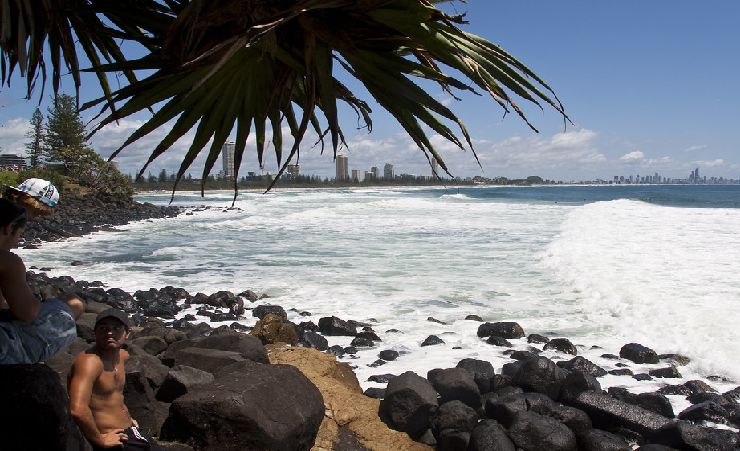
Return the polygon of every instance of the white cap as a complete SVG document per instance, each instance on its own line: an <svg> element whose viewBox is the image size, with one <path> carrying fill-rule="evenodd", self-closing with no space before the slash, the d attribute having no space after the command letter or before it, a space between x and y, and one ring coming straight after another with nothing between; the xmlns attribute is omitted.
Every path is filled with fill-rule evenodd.
<svg viewBox="0 0 740 451"><path fill-rule="evenodd" d="M59 198L59 193L55 186L47 180L32 178L23 181L18 187L13 188L14 190L26 193L38 201L50 207L53 207L57 205Z"/></svg>

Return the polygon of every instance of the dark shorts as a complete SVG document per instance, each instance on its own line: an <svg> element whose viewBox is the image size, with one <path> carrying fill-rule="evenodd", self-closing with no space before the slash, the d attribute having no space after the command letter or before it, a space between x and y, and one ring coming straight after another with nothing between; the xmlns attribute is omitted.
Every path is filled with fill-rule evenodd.
<svg viewBox="0 0 740 451"><path fill-rule="evenodd" d="M142 432L139 428L134 427L130 427L124 430L128 437L128 439L122 447L108 448L103 448L93 447L93 451L109 451L114 450L118 451L122 450L141 451L145 450L158 451L163 451L163 448L158 445L149 437Z"/></svg>
<svg viewBox="0 0 740 451"><path fill-rule="evenodd" d="M50 299L41 303L41 308L36 320L29 322L0 318L0 364L33 364L44 362L62 349L70 345L75 339L77 335L75 322L71 310L67 304L58 299Z"/></svg>

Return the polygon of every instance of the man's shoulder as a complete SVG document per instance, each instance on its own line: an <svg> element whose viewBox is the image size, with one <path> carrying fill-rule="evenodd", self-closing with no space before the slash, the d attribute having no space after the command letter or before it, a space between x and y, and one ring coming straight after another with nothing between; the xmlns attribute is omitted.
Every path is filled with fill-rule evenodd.
<svg viewBox="0 0 740 451"><path fill-rule="evenodd" d="M92 370L98 368L98 367L102 369L103 363L100 357L95 351L94 347L80 353L75 357L74 361L73 366L78 369L83 369L83 368Z"/></svg>
<svg viewBox="0 0 740 451"><path fill-rule="evenodd" d="M22 267L25 271L25 266L21 258L16 254L12 252L4 250L0 250L0 267L0 272L5 268L14 268Z"/></svg>

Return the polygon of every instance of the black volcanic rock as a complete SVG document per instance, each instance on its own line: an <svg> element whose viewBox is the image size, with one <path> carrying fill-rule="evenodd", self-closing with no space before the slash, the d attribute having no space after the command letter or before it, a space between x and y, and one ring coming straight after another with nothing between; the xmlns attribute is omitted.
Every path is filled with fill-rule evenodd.
<svg viewBox="0 0 740 451"><path fill-rule="evenodd" d="M333 317L323 317L319 319L318 327L322 334L330 336L356 336L357 332L356 327L347 322L337 317L331 316Z"/></svg>
<svg viewBox="0 0 740 451"><path fill-rule="evenodd" d="M435 335L430 335L419 345L422 347L430 346L434 345L443 344L445 343L442 339Z"/></svg>
<svg viewBox="0 0 740 451"><path fill-rule="evenodd" d="M575 355L577 355L577 349L574 344L570 342L567 338L554 338L544 345L544 350L548 350L553 349L560 352Z"/></svg>
<svg viewBox="0 0 740 451"><path fill-rule="evenodd" d="M479 325L477 333L478 337L486 337L495 336L510 339L517 339L525 336L523 329L517 322L505 322L487 323L489 322Z"/></svg>
<svg viewBox="0 0 740 451"><path fill-rule="evenodd" d="M639 364L646 363L654 364L660 362L657 353L653 350L640 344L634 343L630 343L623 346L620 351L620 357L627 359Z"/></svg>

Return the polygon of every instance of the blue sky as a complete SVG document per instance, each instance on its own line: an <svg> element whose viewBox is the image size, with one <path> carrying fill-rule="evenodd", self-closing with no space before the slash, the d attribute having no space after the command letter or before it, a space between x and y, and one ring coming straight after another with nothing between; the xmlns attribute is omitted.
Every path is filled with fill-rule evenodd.
<svg viewBox="0 0 740 451"><path fill-rule="evenodd" d="M439 146L454 175L467 176L477 175L519 177L535 174L551 179L574 180L656 172L669 177L686 177L695 166L705 175L740 178L740 84L737 77L740 72L740 2L729 0L709 2L655 0L649 1L521 0L514 2L471 0L465 4L457 2L444 6L447 11L467 12L470 23L465 29L495 42L527 64L557 91L575 125L563 129L562 119L552 110L525 109L540 133L536 134L514 115L502 116L502 111L490 98L467 95L458 103L432 85L430 92L446 102L468 126L483 167L481 171L470 152L462 152L438 139ZM350 167L364 170L390 162L396 166L396 173L429 174L426 160L386 113L371 102L375 126L372 134L356 132L354 114L349 112L343 126L348 139ZM0 146L3 152L21 152L26 129L36 101L23 101L23 80L15 79L11 88L0 89ZM100 132L91 143L105 157L143 120L141 116ZM123 152L118 160L123 172L136 172L163 131ZM301 172L332 176L333 162L329 154L321 156L307 145L301 151ZM163 168L173 171L189 142L183 140L150 167L154 174ZM94 81L84 88L81 96L86 100L97 94ZM257 170L255 154L249 156L241 171ZM265 169L275 172L275 162L269 159ZM71 82L63 88L71 93ZM192 173L200 173L196 163Z"/></svg>

